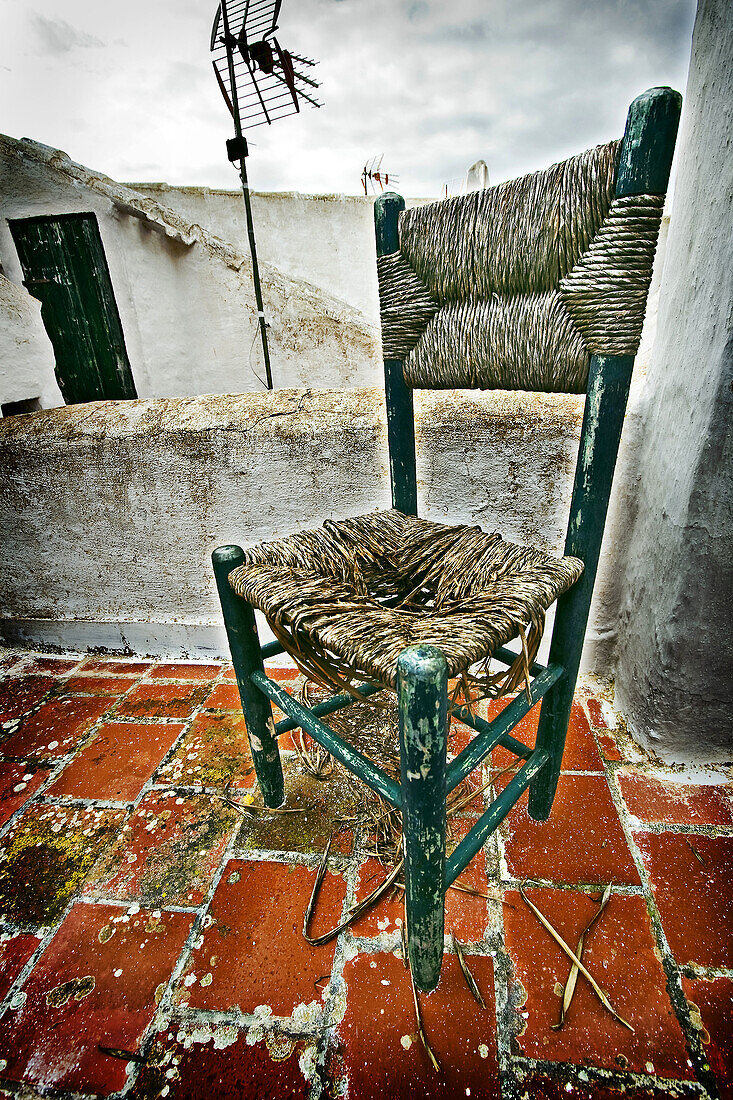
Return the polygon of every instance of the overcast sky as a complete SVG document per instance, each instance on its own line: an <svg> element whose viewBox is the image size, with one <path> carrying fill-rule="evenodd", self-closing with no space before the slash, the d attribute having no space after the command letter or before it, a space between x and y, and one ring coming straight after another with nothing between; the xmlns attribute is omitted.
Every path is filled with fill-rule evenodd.
<svg viewBox="0 0 733 1100"><path fill-rule="evenodd" d="M400 190L411 196L435 196L479 157L488 161L492 183L542 166L622 133L627 104L637 93L654 84L670 84L684 93L695 0L287 0L283 1L278 37L285 48L317 58L323 107L250 131L249 178L254 189L359 193L361 168L373 155L384 153L383 167L400 175ZM16 137L27 136L64 150L74 159L117 179L235 187L238 181L223 148L232 126L211 71L209 37L216 3L199 0L0 0L0 130Z"/></svg>

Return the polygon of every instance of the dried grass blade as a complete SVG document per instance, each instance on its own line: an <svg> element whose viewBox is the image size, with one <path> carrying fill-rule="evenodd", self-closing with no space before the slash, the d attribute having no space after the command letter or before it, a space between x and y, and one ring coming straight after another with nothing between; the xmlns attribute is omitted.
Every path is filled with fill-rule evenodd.
<svg viewBox="0 0 733 1100"><path fill-rule="evenodd" d="M479 890L467 884L462 883L460 880L456 880L446 888L464 893L468 895L485 899L491 901L497 900L487 893ZM404 891L405 887L403 883L395 883L395 890Z"/></svg>
<svg viewBox="0 0 733 1100"><path fill-rule="evenodd" d="M456 798L451 802L449 801L447 805L447 816L450 817L459 812L487 790L493 781L490 777L485 783L475 790Z"/></svg>
<svg viewBox="0 0 733 1100"><path fill-rule="evenodd" d="M486 1009L486 1004L473 976L469 969L460 943L456 937L454 931L451 931L451 941L465 979L469 989L475 1000L480 1004L482 1008Z"/></svg>
<svg viewBox="0 0 733 1100"><path fill-rule="evenodd" d="M311 946L320 946L329 942L358 919L361 915L375 904L379 899L393 884L395 879L402 869L403 861L399 861L384 881L361 902L352 909L344 920L328 932L318 937L309 937L308 928L326 869L326 863L331 844L331 837L324 852L317 874L310 900L304 917L303 930L303 936Z"/></svg>
<svg viewBox="0 0 733 1100"><path fill-rule="evenodd" d="M418 1032L421 1042L427 1053L436 1073L441 1074L442 1072L441 1067L432 1049L429 1044L424 1030L414 978L410 968L410 977Z"/></svg>
<svg viewBox="0 0 733 1100"><path fill-rule="evenodd" d="M318 868L311 895L304 917L303 928L303 936L311 945L316 945L316 941L310 938L308 934L308 926L315 906L322 881L325 875L328 857L331 848L333 836L331 834L326 846Z"/></svg>
<svg viewBox="0 0 733 1100"><path fill-rule="evenodd" d="M522 898L562 949L577 966L579 971L588 980L599 999L604 1006L611 1014L616 1019L633 1033L635 1029L615 1010L607 996L587 969L543 914L526 895L520 885L519 891Z"/></svg>
<svg viewBox="0 0 733 1100"><path fill-rule="evenodd" d="M563 993L560 1019L558 1023L551 1025L554 1030L558 1030L563 1026L576 988L578 972L578 966L573 962ZM611 895L611 887L609 883L605 889L598 909L581 933L576 949L577 958L581 960L584 947L585 938L599 919Z"/></svg>

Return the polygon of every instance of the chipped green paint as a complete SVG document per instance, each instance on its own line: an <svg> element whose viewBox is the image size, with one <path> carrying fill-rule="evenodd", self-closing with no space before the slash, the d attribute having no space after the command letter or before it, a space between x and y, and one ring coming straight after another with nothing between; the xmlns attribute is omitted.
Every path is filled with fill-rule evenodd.
<svg viewBox="0 0 733 1100"><path fill-rule="evenodd" d="M580 557L586 566L580 579L558 602L549 660L565 667L565 676L544 696L538 729L536 746L549 754L549 761L529 787L528 812L537 821L548 819L557 785L604 530L613 476L633 369L633 356L593 356L590 362L588 388L564 553ZM674 148L681 103L680 94L668 88L656 88L642 94L630 105L615 187L618 195L665 192Z"/></svg>
<svg viewBox="0 0 733 1100"><path fill-rule="evenodd" d="M384 359L385 393L393 507L407 514L417 515L417 490L413 400L412 391L405 385L402 360ZM394 193L386 192L377 198L374 205L375 230L377 253L379 257L396 252L399 247L398 225L400 212L405 208L404 198Z"/></svg>
<svg viewBox="0 0 733 1100"><path fill-rule="evenodd" d="M228 575L244 561L244 554L240 547L230 545L217 548L212 555L212 562L248 733L252 757L259 784L266 805L273 808L281 805L284 797L284 779L269 700L253 686L250 678L253 672L265 673L253 609L232 590L228 582Z"/></svg>
<svg viewBox="0 0 733 1100"><path fill-rule="evenodd" d="M401 798L398 784L380 768L375 765L370 759L347 743L325 724L314 717L311 711L296 700L281 686L268 678L264 672L256 671L251 676L252 683L271 699L287 714L291 717L320 744L351 771L395 806L401 806Z"/></svg>
<svg viewBox="0 0 733 1100"><path fill-rule="evenodd" d="M438 984L443 953L446 820L447 684L447 664L441 651L429 645L404 650L398 660L398 692L405 875L405 905L410 963L416 986L423 991L431 991Z"/></svg>

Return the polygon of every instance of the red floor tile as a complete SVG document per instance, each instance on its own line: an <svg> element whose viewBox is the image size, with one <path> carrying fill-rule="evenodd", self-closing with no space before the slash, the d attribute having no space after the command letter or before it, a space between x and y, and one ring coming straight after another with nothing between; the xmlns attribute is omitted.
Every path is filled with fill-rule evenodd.
<svg viewBox="0 0 733 1100"><path fill-rule="evenodd" d="M511 875L518 878L534 878L560 883L625 883L636 884L640 881L604 776L561 775L549 820L539 824L528 817L526 806L528 797L526 791L501 828L508 868ZM509 778L505 777L497 784L502 790Z"/></svg>
<svg viewBox="0 0 733 1100"><path fill-rule="evenodd" d="M0 826L5 824L9 819L35 792L44 782L48 776L48 772L34 764L26 762L18 762L0 761Z"/></svg>
<svg viewBox="0 0 733 1100"><path fill-rule="evenodd" d="M270 1005L274 1016L290 1016L297 1005L320 1001L325 983L316 985L318 979L330 975L336 942L313 949L302 937L302 922L315 877L315 870L294 865L236 860L228 862L209 908L213 923L203 933L203 944L194 952L174 996L175 1003L197 1009L229 1010L237 1005L243 1013L252 1013L258 1005ZM345 889L342 877L328 873L323 882L310 934L317 935L334 926L340 919Z"/></svg>
<svg viewBox="0 0 733 1100"><path fill-rule="evenodd" d="M654 896L671 950L678 964L692 963L714 967L733 967L733 883L730 876L733 863L733 838L692 835L638 833L635 838L651 880Z"/></svg>
<svg viewBox="0 0 733 1100"><path fill-rule="evenodd" d="M41 941L41 937L31 933L0 933L0 1000L4 999L14 981L38 947Z"/></svg>
<svg viewBox="0 0 733 1100"><path fill-rule="evenodd" d="M445 955L439 988L429 996L419 997L425 1032L443 1071L438 1075L432 1067L418 1037L409 975L402 962L389 952L373 955L363 954L348 962L343 970L348 992L346 1014L337 1031L341 1040L339 1058L348 1081L348 1095L359 1100L380 1100L384 1097L407 1098L471 1096L482 1100L499 1095L492 960L486 957L469 956L468 963L488 1008L481 1009L469 992L455 956Z"/></svg>
<svg viewBox="0 0 733 1100"><path fill-rule="evenodd" d="M602 765L598 750L580 702L576 700L573 704L562 763L562 771L602 771ZM530 747L534 747L540 711L538 704L521 720L512 732L512 736ZM503 768L515 762L517 758L514 754L499 746L492 754L492 761L495 767ZM506 700L495 700L488 705L488 721L498 715L506 704Z"/></svg>
<svg viewBox="0 0 733 1100"><path fill-rule="evenodd" d="M265 672L270 678L274 679L280 683L291 682L298 679L301 675L300 671L293 665L283 666L274 666L268 662L265 666ZM223 678L228 682L236 682L236 676L232 666L229 665L224 668Z"/></svg>
<svg viewBox="0 0 733 1100"><path fill-rule="evenodd" d="M223 682L214 686L212 690L206 698L204 706L208 710L234 711L241 713L241 702L238 688L236 683Z"/></svg>
<svg viewBox="0 0 733 1100"><path fill-rule="evenodd" d="M683 977L682 982L684 992L692 1012L693 1023L699 1027L704 1050L717 1082L723 1100L733 1097L733 981L729 978L720 978L710 981L701 979L693 980Z"/></svg>
<svg viewBox="0 0 733 1100"><path fill-rule="evenodd" d="M137 682L138 677L74 675L57 685L59 694L77 694L118 696L123 694Z"/></svg>
<svg viewBox="0 0 733 1100"><path fill-rule="evenodd" d="M308 1043L279 1036L270 1039L271 1052L265 1039L250 1045L245 1032L235 1033L232 1028L219 1028L211 1039L195 1039L189 1046L172 1033L158 1037L151 1053L149 1065L144 1068L131 1094L133 1100L145 1100L165 1094L168 1100L283 1100L293 1098L304 1100L311 1094L298 1060L306 1054Z"/></svg>
<svg viewBox="0 0 733 1100"><path fill-rule="evenodd" d="M0 682L0 722L6 722L20 717L36 706L53 686L55 682L51 676L34 676L7 678Z"/></svg>
<svg viewBox="0 0 733 1100"><path fill-rule="evenodd" d="M198 714L172 756L157 772L155 778L156 783L224 789L229 784L236 790L253 788L255 776L244 719L241 714L215 712Z"/></svg>
<svg viewBox="0 0 733 1100"><path fill-rule="evenodd" d="M23 657L17 653L6 653L2 656L0 656L0 673L5 675L9 672L18 668L23 660Z"/></svg>
<svg viewBox="0 0 733 1100"><path fill-rule="evenodd" d="M403 892L387 891L374 906L350 926L354 936L367 937L377 936L382 932L396 932L404 920ZM368 859L359 867L359 880L356 891L356 903L361 902L387 878L390 868L383 866L377 859Z"/></svg>
<svg viewBox="0 0 733 1100"><path fill-rule="evenodd" d="M613 895L594 930L588 935L582 960L605 991L618 1012L635 1028L634 1034L609 1015L581 975L578 979L575 995L562 1030L553 1030L552 1025L558 1022L561 1000L558 991L568 977L571 962L515 891L506 893L504 912L507 946L520 987L513 990L520 1031L515 1040L518 1052L531 1057L618 1070L623 1069L677 1079L692 1078L684 1036L666 992L666 979L653 937L644 898ZM598 906L586 894L548 889L532 889L526 893L572 948Z"/></svg>
<svg viewBox="0 0 733 1100"><path fill-rule="evenodd" d="M126 660L100 657L101 658L87 658L78 671L85 674L90 673L118 676L133 676L140 678L151 668L151 661Z"/></svg>
<svg viewBox="0 0 733 1100"><path fill-rule="evenodd" d="M23 1005L0 1020L0 1043L7 1066L0 1073L4 1079L31 1082L54 1088L106 1095L122 1088L127 1081L126 1062L100 1052L99 1044L113 1048L136 1051L190 930L193 916L180 913L151 914L148 910L129 915L124 907L78 904L73 908L24 986L27 996Z"/></svg>
<svg viewBox="0 0 733 1100"><path fill-rule="evenodd" d="M187 719L204 699L208 690L207 685L184 683L144 683L139 685L120 701L115 710L115 715L134 717L165 717L177 719Z"/></svg>
<svg viewBox="0 0 733 1100"><path fill-rule="evenodd" d="M156 664L149 672L149 679L172 679L178 681L209 682L217 677L223 669L221 664L207 664L176 662L170 663Z"/></svg>
<svg viewBox="0 0 733 1100"><path fill-rule="evenodd" d="M617 743L612 733L599 732L597 736L599 746L601 754L604 760L612 762L621 762L624 758L620 751Z"/></svg>
<svg viewBox="0 0 733 1100"><path fill-rule="evenodd" d="M450 889L446 892L445 905L445 931L448 935L452 930L461 942L470 943L482 941L490 920L486 898L472 896L461 891ZM404 920L404 892L388 890L383 897L351 926L354 935L366 937L376 936L383 932L397 932ZM361 865L356 893L356 903L361 902L387 877L390 868L382 865L375 859L368 859ZM489 890L485 868L484 854L482 849L460 875L458 881L484 893ZM454 822L454 835L448 846L449 852L470 826L472 822Z"/></svg>
<svg viewBox="0 0 733 1100"><path fill-rule="evenodd" d="M267 665L266 672L269 677L280 683L290 683L301 678L301 674L298 668L293 665L282 666L274 665Z"/></svg>
<svg viewBox="0 0 733 1100"><path fill-rule="evenodd" d="M112 702L107 698L57 698L43 704L37 712L24 720L18 730L1 745L3 756L49 758L58 758L72 751L110 706Z"/></svg>
<svg viewBox="0 0 733 1100"><path fill-rule="evenodd" d="M49 926L59 919L68 903L81 890L86 874L124 822L124 811L96 809L92 807L65 807L37 804L30 807L12 823L0 844L0 919L27 928Z"/></svg>
<svg viewBox="0 0 733 1100"><path fill-rule="evenodd" d="M648 775L638 769L626 768L617 772L620 789L627 807L632 814L641 821L688 825L708 825L733 826L733 787L680 783Z"/></svg>
<svg viewBox="0 0 733 1100"><path fill-rule="evenodd" d="M149 905L199 906L203 901L221 861L227 843L240 819L239 814L219 800L206 795L181 797L172 792L151 792L143 798L135 812L122 829L115 843L95 865L86 882L84 894L124 900L138 900Z"/></svg>
<svg viewBox="0 0 733 1100"><path fill-rule="evenodd" d="M608 724L604 716L600 700L593 697L587 697L586 702L591 723L594 728L608 729Z"/></svg>
<svg viewBox="0 0 733 1100"><path fill-rule="evenodd" d="M55 676L63 676L77 666L82 658L59 658L51 656L45 657L39 656L33 658L23 669L23 675L36 674L41 674Z"/></svg>
<svg viewBox="0 0 733 1100"><path fill-rule="evenodd" d="M488 904L486 899L449 889L445 897L445 930L448 935L452 930L459 940L466 943L477 942L483 939L489 920ZM485 893L489 892L485 864L485 854L482 848L458 877L459 884L463 884ZM448 841L449 852L457 845L472 825L472 820L454 820L451 824L451 834Z"/></svg>
<svg viewBox="0 0 733 1100"><path fill-rule="evenodd" d="M101 725L93 738L64 769L49 789L48 794L55 797L62 796L123 801L133 801L171 747L184 727L178 723L142 723L110 722Z"/></svg>

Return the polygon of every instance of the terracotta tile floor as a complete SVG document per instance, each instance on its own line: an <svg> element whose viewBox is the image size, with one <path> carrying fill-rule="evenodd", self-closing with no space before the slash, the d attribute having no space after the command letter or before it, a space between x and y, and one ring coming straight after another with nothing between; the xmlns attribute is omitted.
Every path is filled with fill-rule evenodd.
<svg viewBox="0 0 733 1100"><path fill-rule="evenodd" d="M0 1097L60 1096L187 1100L404 1097L603 1100L733 1096L733 784L717 773L686 775L651 765L620 728L608 702L583 690L576 697L557 798L546 826L528 820L525 797L459 878L477 893L448 892L445 924L462 942L486 1008L473 1001L448 939L439 988L421 999L423 1023L442 1071L434 1071L418 1036L408 975L400 956L403 903L397 891L326 945L311 948L302 937L303 917L325 839L335 833L330 863L311 924L313 936L331 928L386 875L371 852L370 830L358 822L358 798L338 774L321 781L304 772L288 735L282 738L287 813L272 816L261 805L231 667L221 664L1 652L0 665ZM608 1014L581 975L563 1027L556 1026L571 963L523 899L520 886L574 949L608 885L611 897L584 943L583 960L630 1028ZM490 788L453 820L450 843L458 843L493 794ZM499 749L474 780L501 790L510 756ZM458 753L472 735L467 727L454 724L449 749ZM292 691L300 687L294 669L269 670ZM517 732L530 745L537 729L534 711Z"/></svg>

